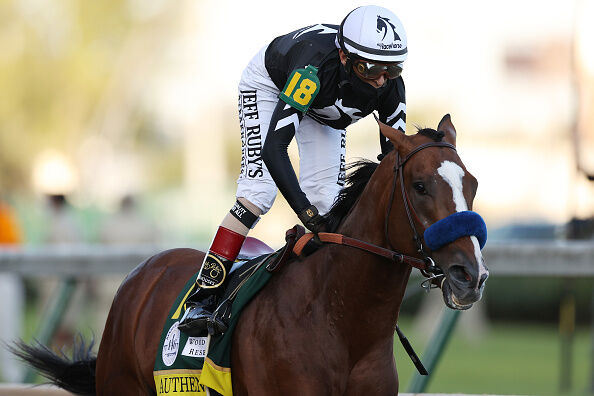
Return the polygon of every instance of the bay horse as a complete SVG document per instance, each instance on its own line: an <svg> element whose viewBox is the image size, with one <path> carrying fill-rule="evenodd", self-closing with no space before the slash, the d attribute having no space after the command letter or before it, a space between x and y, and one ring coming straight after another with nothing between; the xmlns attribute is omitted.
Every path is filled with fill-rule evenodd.
<svg viewBox="0 0 594 396"><path fill-rule="evenodd" d="M307 257L300 257L285 264L245 308L233 337L232 359L234 395L391 395L398 394L398 379L393 353L394 336L400 307L414 262L436 264L433 268L447 306L454 309L467 309L480 298L488 275L476 236L460 237L433 251L423 245L422 231L438 221L458 212L471 210L478 182L466 169L455 149L456 132L449 115L445 115L436 129L421 129L414 135L406 135L380 122L381 132L392 141L394 148L379 164L367 162L349 175L348 186L340 195L328 216L330 230L391 253L401 260L390 260L366 250L334 244L325 245ZM117 395L156 395L153 369L161 332L170 308L184 284L197 270L205 253L191 249L173 249L155 255L138 266L125 279L114 298L96 359L83 347L72 361L51 354L47 348L21 345L20 355L32 363L56 384L78 394Z"/></svg>

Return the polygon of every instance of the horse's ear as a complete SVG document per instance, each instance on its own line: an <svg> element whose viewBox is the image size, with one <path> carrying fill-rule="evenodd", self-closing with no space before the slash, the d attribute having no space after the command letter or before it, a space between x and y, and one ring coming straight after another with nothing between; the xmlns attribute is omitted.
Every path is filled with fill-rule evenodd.
<svg viewBox="0 0 594 396"><path fill-rule="evenodd" d="M401 147L406 136L403 132L392 127L380 121L374 113L375 118L378 123L381 133L393 143L395 147Z"/></svg>
<svg viewBox="0 0 594 396"><path fill-rule="evenodd" d="M441 120L438 125L437 130L445 133L445 140L449 143L456 145L456 131L449 114L446 114Z"/></svg>

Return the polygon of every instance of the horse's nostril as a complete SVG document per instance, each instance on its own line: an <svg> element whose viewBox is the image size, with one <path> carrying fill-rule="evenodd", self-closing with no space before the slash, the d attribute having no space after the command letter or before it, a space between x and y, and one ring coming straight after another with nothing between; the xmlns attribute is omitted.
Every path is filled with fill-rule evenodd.
<svg viewBox="0 0 594 396"><path fill-rule="evenodd" d="M453 265L455 266L450 267L449 273L452 278L457 281L464 284L468 283L472 281L472 277L470 273L469 273L461 266Z"/></svg>
<svg viewBox="0 0 594 396"><path fill-rule="evenodd" d="M483 274L480 279L479 282L478 287L480 290L483 286L488 277L488 274Z"/></svg>

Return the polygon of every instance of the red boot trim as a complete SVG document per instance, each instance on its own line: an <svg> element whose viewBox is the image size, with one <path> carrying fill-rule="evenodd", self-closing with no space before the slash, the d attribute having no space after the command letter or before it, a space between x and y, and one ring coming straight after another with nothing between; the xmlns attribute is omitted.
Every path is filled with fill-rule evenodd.
<svg viewBox="0 0 594 396"><path fill-rule="evenodd" d="M209 251L218 255L230 261L234 261L237 257L245 239L245 236L230 230L224 227L219 227L209 250Z"/></svg>

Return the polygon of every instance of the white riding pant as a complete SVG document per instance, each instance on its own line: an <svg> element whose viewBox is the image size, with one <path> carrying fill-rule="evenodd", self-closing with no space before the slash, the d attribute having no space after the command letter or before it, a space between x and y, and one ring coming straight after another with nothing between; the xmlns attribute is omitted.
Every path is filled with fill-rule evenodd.
<svg viewBox="0 0 594 396"><path fill-rule="evenodd" d="M269 76L264 64L266 46L249 62L240 79L238 106L242 145L242 158L240 175L237 181L238 187L236 197L247 199L265 213L272 207L277 194L277 188L262 159L261 154L268 130L272 114L278 102L279 91ZM312 204L316 206L321 214L327 213L344 184L345 178L346 130L338 130L319 123L306 115L300 123L295 134L299 155L299 185Z"/></svg>

